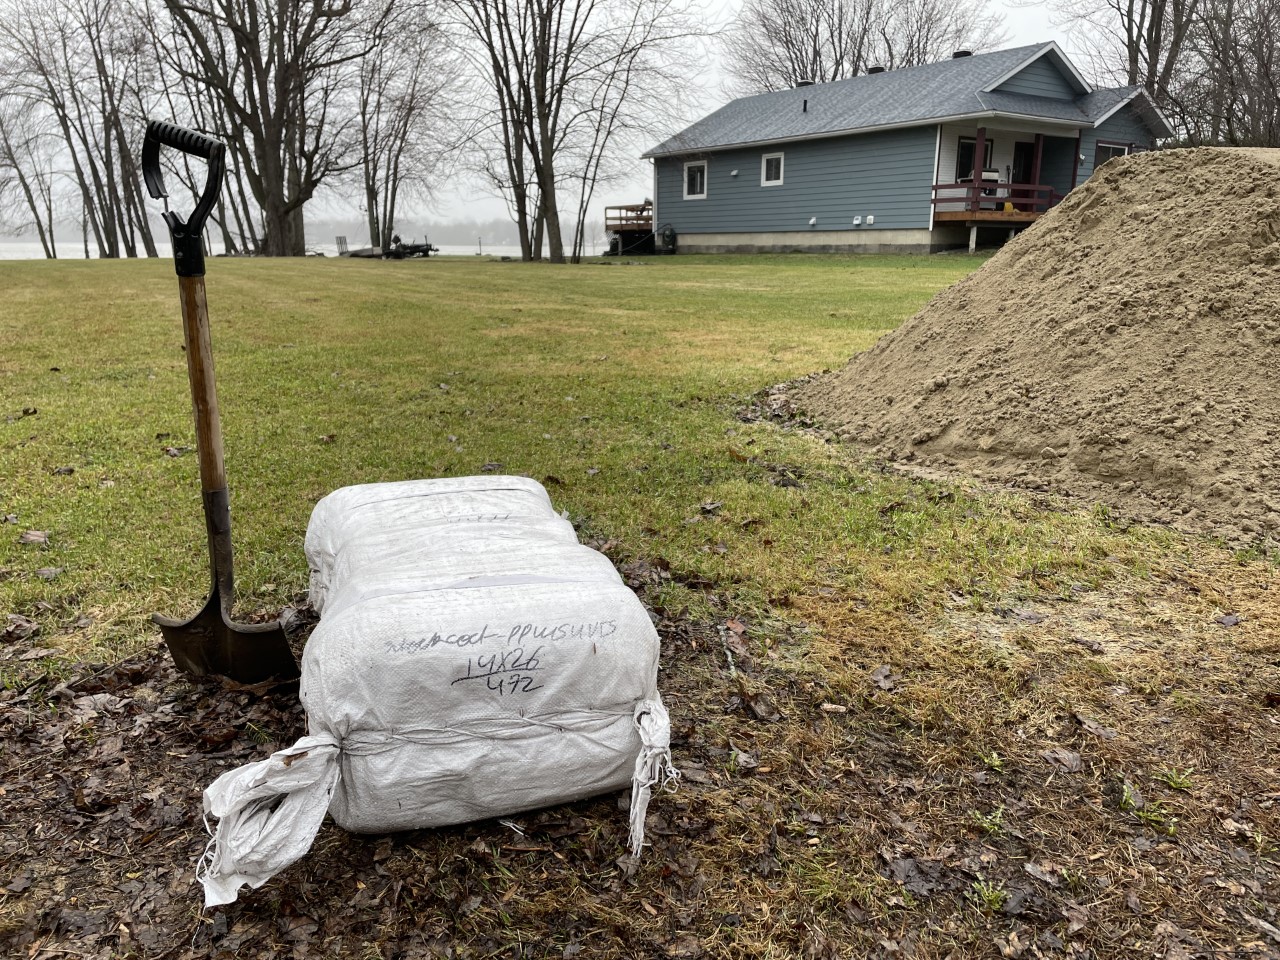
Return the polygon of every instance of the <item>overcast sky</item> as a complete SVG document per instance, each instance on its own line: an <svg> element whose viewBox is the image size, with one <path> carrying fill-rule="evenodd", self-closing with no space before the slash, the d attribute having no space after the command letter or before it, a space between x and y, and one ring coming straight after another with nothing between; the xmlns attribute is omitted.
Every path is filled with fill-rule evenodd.
<svg viewBox="0 0 1280 960"><path fill-rule="evenodd" d="M1007 0L992 0L991 8L1003 14L1009 39L1007 47L1055 40L1070 54L1074 53L1066 33L1051 24L1045 7L1041 4L1030 5L1024 0L1017 6ZM476 185L459 183L457 189L443 192L435 208L423 212L422 218L442 222L476 219L483 220L507 215L506 206L500 200L483 194ZM598 190L595 205L598 217L604 205L640 202L651 192L651 170L649 161L635 157L635 177L629 183L609 185ZM703 116L723 105L725 98L721 92L721 79L717 66L713 65L707 69L704 85L706 95ZM709 0L705 8L709 16L728 23L741 5L741 0ZM671 130L654 137L655 144L676 131Z"/></svg>

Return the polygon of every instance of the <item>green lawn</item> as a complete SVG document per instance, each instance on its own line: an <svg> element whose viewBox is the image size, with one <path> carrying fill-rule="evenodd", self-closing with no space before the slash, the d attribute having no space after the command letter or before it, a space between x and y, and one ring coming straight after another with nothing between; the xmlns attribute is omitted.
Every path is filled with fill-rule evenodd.
<svg viewBox="0 0 1280 960"><path fill-rule="evenodd" d="M479 473L486 463L549 482L556 503L636 556L661 556L699 575L745 581L749 593L783 592L826 573L822 539L878 549L878 530L860 530L859 478L836 481L837 499L805 506L826 529L821 537L792 519L803 493L763 483L767 471L747 456L829 470L841 461L813 441L736 423L733 411L762 386L843 362L977 264L972 258L841 258L794 257L681 258L562 267L465 259L393 263L341 260L211 261L207 280L233 508L241 607L278 607L306 587L301 541L313 502L331 489L357 482ZM0 263L0 514L17 516L17 526L0 526L0 612L22 612L45 624L47 637L87 616L94 626L57 639L69 653L117 654L153 637L146 615L191 611L204 590L206 558L194 455L165 453L194 446L175 279L168 262ZM714 523L686 524L709 499L726 504ZM29 528L49 533L48 547L18 544L18 535ZM771 570L761 570L759 540L773 538ZM34 575L48 567L62 570L51 582ZM723 541L726 553L700 552Z"/></svg>

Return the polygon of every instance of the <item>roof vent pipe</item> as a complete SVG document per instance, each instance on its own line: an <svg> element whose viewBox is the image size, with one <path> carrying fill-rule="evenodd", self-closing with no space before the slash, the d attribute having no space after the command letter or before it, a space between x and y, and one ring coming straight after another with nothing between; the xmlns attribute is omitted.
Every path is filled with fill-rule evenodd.
<svg viewBox="0 0 1280 960"><path fill-rule="evenodd" d="M885 72L885 67L881 66L872 66L867 69L867 75L881 74Z"/></svg>
<svg viewBox="0 0 1280 960"><path fill-rule="evenodd" d="M803 102L802 111L803 112L807 113L807 107L808 101L806 98Z"/></svg>
<svg viewBox="0 0 1280 960"><path fill-rule="evenodd" d="M813 79L800 79L796 81L795 87L798 88L813 86L815 82Z"/></svg>
<svg viewBox="0 0 1280 960"><path fill-rule="evenodd" d="M958 50L952 53L952 59L958 59L972 56L972 51L966 50Z"/></svg>

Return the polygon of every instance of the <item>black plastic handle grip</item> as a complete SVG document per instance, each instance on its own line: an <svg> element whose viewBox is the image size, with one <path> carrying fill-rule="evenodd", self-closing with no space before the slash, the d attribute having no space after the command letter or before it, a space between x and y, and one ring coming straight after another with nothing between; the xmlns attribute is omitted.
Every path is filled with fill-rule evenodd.
<svg viewBox="0 0 1280 960"><path fill-rule="evenodd" d="M149 194L154 199L167 198L159 158L159 148L163 145L205 159L208 163L206 183L197 205L190 218L185 223L177 214L166 210L164 217L170 229L176 269L179 276L204 276L202 235L205 222L221 189L225 166L225 144L198 132L161 121L150 121L147 127L142 156L143 177Z"/></svg>
<svg viewBox="0 0 1280 960"><path fill-rule="evenodd" d="M157 141L160 145L172 147L186 153L198 156L204 159L210 159L214 152L224 149L224 145L219 141L195 131L162 121L149 121L147 133L148 137Z"/></svg>

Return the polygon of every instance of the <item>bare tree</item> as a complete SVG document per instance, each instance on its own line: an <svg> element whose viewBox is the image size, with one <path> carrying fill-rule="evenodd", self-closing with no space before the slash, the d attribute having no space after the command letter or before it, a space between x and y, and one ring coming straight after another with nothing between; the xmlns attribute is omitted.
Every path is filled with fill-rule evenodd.
<svg viewBox="0 0 1280 960"><path fill-rule="evenodd" d="M53 259L57 254L54 232L54 172L50 147L54 138L42 126L37 104L13 95L0 95L0 218L10 228L20 232L34 226L46 258Z"/></svg>
<svg viewBox="0 0 1280 960"><path fill-rule="evenodd" d="M156 115L205 132L226 143L235 136L235 128L221 99L210 96L207 88L197 80L170 66L171 59L186 49L186 41L172 18L152 0L138 0L139 20L148 26L147 35L151 61L163 67L155 72L155 85L148 100L140 105L147 116ZM245 176L242 151L230 150L226 158L227 166L223 190L209 218L221 235L224 249L227 253L261 252L261 216ZM189 155L174 151L162 151L161 161L173 173L172 182L181 183L189 193L193 204L197 202L204 185L203 169L195 170Z"/></svg>
<svg viewBox="0 0 1280 960"><path fill-rule="evenodd" d="M877 36L873 55L877 63L888 68L903 68L947 59L957 50L983 51L1001 46L1008 39L1002 28L1002 18L988 11L983 0L963 0L957 3L946 0L893 0L883 11L878 21Z"/></svg>
<svg viewBox="0 0 1280 960"><path fill-rule="evenodd" d="M737 93L757 93L789 88L802 81L828 82L854 76L869 66L882 0L746 0L736 24L724 35L725 67L734 78Z"/></svg>
<svg viewBox="0 0 1280 960"><path fill-rule="evenodd" d="M604 54L586 69L571 94L572 112L564 139L569 183L577 197L571 258L576 264L583 256L590 205L598 186L630 174L630 158L644 147L656 122L673 120L678 115L683 90L689 87L696 67L691 42L704 36L704 27L669 0L648 0L633 3L630 10L603 29L596 42Z"/></svg>
<svg viewBox="0 0 1280 960"><path fill-rule="evenodd" d="M532 84L530 78L534 65L537 4L546 0L453 0L460 24L473 42L468 51L477 70L488 85L492 95L491 113L472 135L494 134L501 142L501 167L490 158L485 168L489 181L509 199L519 233L522 256L526 261L540 256L540 232L545 210L539 199L543 180L539 174Z"/></svg>
<svg viewBox="0 0 1280 960"><path fill-rule="evenodd" d="M368 27L380 23L391 11L391 0L272 0L163 0L184 43L169 59L168 66L187 81L207 88L220 104L222 118L231 126L226 140L263 216L262 252L272 256L305 254L304 206L326 178L352 164L349 145L356 140L353 113L337 107L353 81L351 65L374 50Z"/></svg>
<svg viewBox="0 0 1280 960"><path fill-rule="evenodd" d="M157 253L139 182L137 154L143 121L155 112L217 136L229 145L227 187L212 218L228 252L242 249L279 255L305 252L303 208L327 178L361 168L379 236L392 232L398 202L429 193L433 169L445 149L434 129L444 122L438 93L452 78L451 55L430 15L433 0L58 0L51 5L29 0L0 0L0 76L7 78L0 152L6 212L25 211L19 219L49 230L59 182L79 195L61 199L104 257ZM166 153L165 160L194 194L204 178L185 155ZM42 149L54 138L61 146L35 152L26 128L39 129ZM66 174L54 177L48 156L53 155Z"/></svg>
<svg viewBox="0 0 1280 960"><path fill-rule="evenodd" d="M13 95L39 105L60 136L79 192L86 223L91 227L101 256L136 255L139 238L149 256L156 253L142 204L132 143L127 131L133 120L125 114L125 104L136 97L136 89L147 82L141 67L138 36L119 5L106 0L70 0L53 8L27 0L9 0L0 12L0 55L5 61Z"/></svg>
<svg viewBox="0 0 1280 960"><path fill-rule="evenodd" d="M1173 81L1197 21L1202 0L1054 0L1055 21L1071 29L1078 38L1095 76L1106 82L1128 85L1141 85L1162 105L1169 101Z"/></svg>
<svg viewBox="0 0 1280 960"><path fill-rule="evenodd" d="M136 256L136 235L149 257L158 256L143 200L140 172L134 133L142 124L145 112L143 104L153 84L154 66L147 57L146 32L127 8L112 0L68 0L75 26L92 61L92 75L96 86L97 114L100 120L101 153L108 196L107 202L113 213L127 255Z"/></svg>
<svg viewBox="0 0 1280 960"><path fill-rule="evenodd" d="M490 166L490 180L508 192L520 232L522 253L526 259L535 257L545 236L550 261L565 261L565 233L560 210L559 188L581 176L581 164L606 149L634 90L633 71L640 61L639 52L668 50L695 33L684 7L674 0L451 0L461 25L470 37L472 61L480 68L492 98L487 124L480 124L501 142L504 170Z"/></svg>
<svg viewBox="0 0 1280 960"><path fill-rule="evenodd" d="M404 199L430 197L435 177L452 147L446 90L456 83L460 64L440 26L427 7L405 7L396 11L380 25L376 25L377 53L360 61L358 76L358 108L361 148L360 171L372 246L386 246L394 234L397 208Z"/></svg>
<svg viewBox="0 0 1280 960"><path fill-rule="evenodd" d="M1063 0L1057 4L1057 21L1071 27L1087 55L1092 73L1102 81L1143 86L1172 121L1182 143L1257 146L1280 146L1280 0L1091 0L1085 3Z"/></svg>
<svg viewBox="0 0 1280 960"><path fill-rule="evenodd" d="M855 76L871 66L902 68L947 58L957 49L985 50L1005 42L999 17L988 12L983 0L751 0L746 0L736 23L727 33L724 42L727 69L734 79L733 90L741 95L789 88L804 80L827 82Z"/></svg>
<svg viewBox="0 0 1280 960"><path fill-rule="evenodd" d="M514 138L499 105L495 122L484 124L471 130L466 139L471 152L476 158L481 171L481 180L493 193L507 203L509 215L517 228L517 234L523 260L539 259L541 255L541 238L536 224L537 212L541 206L536 187L526 170L528 161L521 138Z"/></svg>
<svg viewBox="0 0 1280 960"><path fill-rule="evenodd" d="M1198 15L1166 99L1188 144L1280 147L1280 0L1202 0Z"/></svg>

